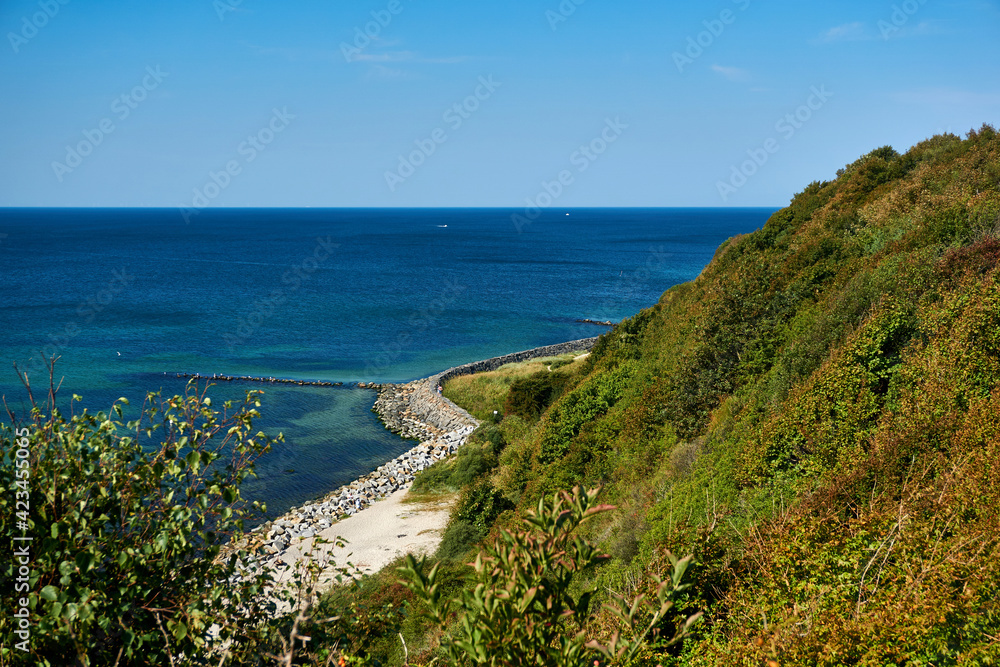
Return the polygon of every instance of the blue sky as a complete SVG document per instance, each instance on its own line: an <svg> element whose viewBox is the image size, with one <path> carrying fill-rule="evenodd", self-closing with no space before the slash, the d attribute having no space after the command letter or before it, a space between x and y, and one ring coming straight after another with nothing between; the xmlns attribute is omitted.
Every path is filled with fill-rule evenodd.
<svg viewBox="0 0 1000 667"><path fill-rule="evenodd" d="M165 2L6 0L0 4L0 147L0 206L526 206L529 201L554 206L780 206L812 180L824 180L866 151L888 143L901 150L940 131L962 134L985 122L1000 124L1000 2L983 0L797 2L738 0L688 3L635 0L585 0L438 2L431 0L334 1L176 0Z"/></svg>

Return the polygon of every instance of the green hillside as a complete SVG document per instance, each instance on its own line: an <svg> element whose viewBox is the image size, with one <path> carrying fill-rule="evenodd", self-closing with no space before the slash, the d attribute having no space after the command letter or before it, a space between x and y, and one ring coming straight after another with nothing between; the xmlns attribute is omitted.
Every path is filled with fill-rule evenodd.
<svg viewBox="0 0 1000 667"><path fill-rule="evenodd" d="M510 526L542 496L573 486L604 487L603 500L620 508L590 533L614 559L593 574L600 589L632 593L649 587L649 574L668 570L667 552L696 555L686 611L705 610L705 620L681 648L648 656L648 664L822 664L994 664L1000 660L1000 317L1000 137L988 125L964 138L938 135L903 153L880 147L840 171L834 181L811 183L758 231L726 241L697 280L669 289L656 304L605 334L582 369L538 420L511 415L482 430L498 452L493 468L465 491L458 512L483 497L497 495L519 508L500 515L496 526ZM598 613L594 631L610 627Z"/></svg>

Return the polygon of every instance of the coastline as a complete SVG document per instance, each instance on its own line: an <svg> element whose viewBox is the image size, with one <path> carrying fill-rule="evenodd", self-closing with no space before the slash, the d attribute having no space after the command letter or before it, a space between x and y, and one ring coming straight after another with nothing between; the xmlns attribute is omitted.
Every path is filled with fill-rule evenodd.
<svg viewBox="0 0 1000 667"><path fill-rule="evenodd" d="M265 555L263 565L277 572L285 572L301 558L309 557L313 540L318 536L332 542L339 534L352 541L347 550L353 555L352 562L369 564L375 570L402 553L424 550L432 553L438 545L448 518L450 507L422 508L409 512L400 507L416 473L455 453L481 422L435 390L453 377L494 370L506 364L572 352L588 352L599 338L593 337L523 351L457 366L424 378L401 384L370 385L379 392L373 408L387 429L403 437L420 440L419 444L368 474L317 499L292 508L282 516L252 529L247 540L260 546ZM423 520L415 525L412 520L413 511L422 513ZM414 541L414 534L422 534L425 538ZM354 539L340 533L346 530ZM390 502L377 503L386 497Z"/></svg>

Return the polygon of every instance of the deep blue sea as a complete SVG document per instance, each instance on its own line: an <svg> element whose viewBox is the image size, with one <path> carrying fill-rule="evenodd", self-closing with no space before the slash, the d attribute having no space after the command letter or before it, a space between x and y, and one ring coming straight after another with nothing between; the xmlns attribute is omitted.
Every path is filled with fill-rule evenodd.
<svg viewBox="0 0 1000 667"><path fill-rule="evenodd" d="M35 386L43 384L40 356L57 354L63 398L78 393L91 411L106 410L121 395L137 405L148 390L180 394L184 382L173 374L190 372L338 381L408 381L465 362L603 333L606 328L577 323L576 319L619 320L655 303L667 288L696 277L724 239L760 228L774 209L550 209L519 230L510 216L517 211L498 209L205 209L187 224L177 209L0 209L0 392L15 410L24 410L25 396L11 364L28 370ZM248 496L267 502L271 516L331 490L400 454L412 445L385 431L370 410L375 393L362 389L229 384L218 385L212 393L220 399L253 388L266 389L259 427L272 434L282 431L287 439L258 465L259 478L244 488Z"/></svg>

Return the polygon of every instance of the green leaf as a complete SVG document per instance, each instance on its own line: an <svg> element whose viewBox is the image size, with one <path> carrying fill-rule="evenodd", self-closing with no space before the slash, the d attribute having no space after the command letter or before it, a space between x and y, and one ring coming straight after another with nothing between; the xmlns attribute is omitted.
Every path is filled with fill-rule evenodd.
<svg viewBox="0 0 1000 667"><path fill-rule="evenodd" d="M52 602L56 601L58 597L59 590L55 586L49 585L43 588L40 593L42 599Z"/></svg>
<svg viewBox="0 0 1000 667"><path fill-rule="evenodd" d="M75 558L75 561L81 572L86 573L92 568L94 561L94 556L92 553L84 551L77 554Z"/></svg>
<svg viewBox="0 0 1000 667"><path fill-rule="evenodd" d="M173 627L172 633L178 641L183 640L187 636L188 630L187 626L183 623L179 622Z"/></svg>

